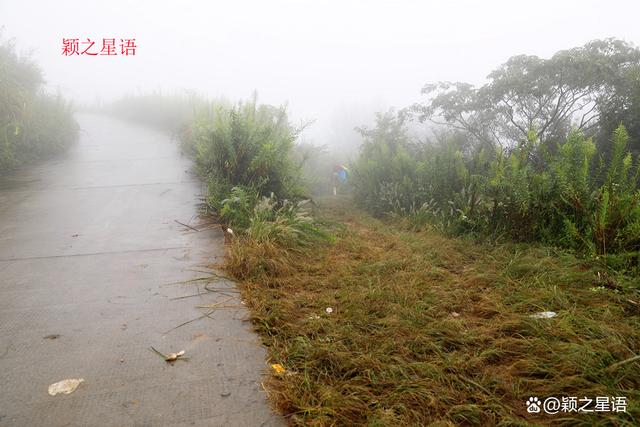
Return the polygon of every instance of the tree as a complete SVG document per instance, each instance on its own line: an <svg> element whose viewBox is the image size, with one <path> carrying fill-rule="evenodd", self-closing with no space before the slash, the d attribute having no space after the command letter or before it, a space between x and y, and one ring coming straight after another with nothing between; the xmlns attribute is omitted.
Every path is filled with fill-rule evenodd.
<svg viewBox="0 0 640 427"><path fill-rule="evenodd" d="M526 143L533 136L544 145L564 139L572 127L588 134L596 132L601 124L600 119L604 116L617 115L614 109L629 109L622 91L633 92L629 87L637 88L637 79L631 79L640 68L640 50L626 42L614 39L592 41L581 47L559 52L549 59L524 55L514 56L488 76L489 82L478 88L466 83L441 82L424 86L422 93L431 97L426 103L414 105L412 109L421 121L427 120L463 131L481 143L493 146L509 146L515 143Z"/></svg>
<svg viewBox="0 0 640 427"><path fill-rule="evenodd" d="M629 134L629 149L636 155L640 154L640 67L634 67L626 70L626 75L616 83L616 89L614 95L606 106L602 108L599 131L595 139L600 152L604 153L607 158L610 156L610 137L622 122L627 129Z"/></svg>

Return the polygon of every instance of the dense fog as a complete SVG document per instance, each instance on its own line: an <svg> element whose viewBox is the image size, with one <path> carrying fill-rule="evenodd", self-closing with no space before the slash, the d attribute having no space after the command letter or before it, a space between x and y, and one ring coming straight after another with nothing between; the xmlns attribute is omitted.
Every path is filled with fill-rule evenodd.
<svg viewBox="0 0 640 427"><path fill-rule="evenodd" d="M637 24L640 6L632 1L608 1L605 8L598 0L517 2L507 1L459 1L439 2L411 1L194 1L186 2L113 0L105 2L62 1L56 2L3 0L0 4L0 23L4 25L3 38L14 38L19 51L30 51L43 70L49 87L65 94L79 104L106 102L126 95L160 91L168 93L190 90L211 97L224 97L231 100L246 99L257 89L260 102L276 104L287 103L290 114L295 120L315 120L302 137L315 143L340 147L360 139L351 129L373 121L373 112L409 105L421 100L420 89L427 83L443 80L482 83L490 71L513 55L524 53L547 57L559 50L579 46L591 40L614 36L631 42L640 40L640 28ZM99 45L103 38L135 38L137 48L134 56L62 56L63 38L91 39Z"/></svg>

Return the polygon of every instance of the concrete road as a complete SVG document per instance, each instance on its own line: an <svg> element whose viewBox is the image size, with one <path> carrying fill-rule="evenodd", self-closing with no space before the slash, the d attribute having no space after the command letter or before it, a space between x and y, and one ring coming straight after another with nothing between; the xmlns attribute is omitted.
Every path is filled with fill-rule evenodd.
<svg viewBox="0 0 640 427"><path fill-rule="evenodd" d="M220 261L223 251L223 236L217 227L208 228L197 217L197 204L204 188L189 172L190 162L180 156L177 145L163 134L112 119L90 115L78 115L82 131L79 141L67 156L24 170L0 183L0 426L261 426L281 425L283 420L272 413L260 384L265 368L265 352L252 330L233 284L219 278L181 283L194 278L210 277L208 266ZM84 378L84 382L70 395L49 396L48 385L69 378ZM163 353L185 351L188 359L169 364L150 350L151 345ZM222 309L204 309L195 307L224 301ZM201 231L180 225L177 220Z"/></svg>

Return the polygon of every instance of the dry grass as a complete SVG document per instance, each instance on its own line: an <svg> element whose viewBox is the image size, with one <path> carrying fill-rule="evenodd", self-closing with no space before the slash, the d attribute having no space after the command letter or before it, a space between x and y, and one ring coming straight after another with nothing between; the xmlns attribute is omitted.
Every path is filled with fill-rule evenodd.
<svg viewBox="0 0 640 427"><path fill-rule="evenodd" d="M490 246L428 232L415 233L375 220L343 202L325 205L320 216L345 225L334 230L338 241L296 254L274 246L239 239L231 243L227 270L241 280L243 296L251 310L253 323L268 347L272 362L282 364L289 373L271 378L267 386L276 405L293 425L498 425L563 424L572 425L640 425L640 363L636 361L607 370L610 365L640 353L640 310L628 300L630 282L622 282L612 291L613 281L599 279L595 268L566 255L552 253L549 249L512 245ZM627 413L569 414L537 417L526 412L525 401L530 396L546 397L553 396L627 396ZM530 319L530 313L552 310L559 314L553 319ZM593 290L604 283L608 288Z"/></svg>

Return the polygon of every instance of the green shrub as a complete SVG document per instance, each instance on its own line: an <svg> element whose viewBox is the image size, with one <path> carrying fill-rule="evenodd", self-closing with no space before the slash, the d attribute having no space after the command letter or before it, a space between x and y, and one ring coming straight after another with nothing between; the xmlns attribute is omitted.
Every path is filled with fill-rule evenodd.
<svg viewBox="0 0 640 427"><path fill-rule="evenodd" d="M638 186L640 164L627 149L628 135L622 124L613 134L609 156L597 155L595 144L579 132L571 132L566 140L549 149L538 143L534 132L530 132L527 140L508 149L490 150L484 147L477 149L453 132L434 143L416 143L409 140L401 115L378 115L377 128L362 132L364 139L360 157L354 165L354 180L355 201L376 215L391 214L406 217L411 228L434 226L446 232L506 236L518 241L537 241L570 249L587 256L602 257L612 269L637 270L640 247L640 190Z"/></svg>
<svg viewBox="0 0 640 427"><path fill-rule="evenodd" d="M288 248L307 247L316 242L330 240L329 236L313 218L308 199L295 202L285 200L279 203L275 196L271 195L270 197L263 197L254 209L254 213L246 234L257 242L271 242Z"/></svg>
<svg viewBox="0 0 640 427"><path fill-rule="evenodd" d="M235 230L246 230L250 226L258 200L258 195L251 189L238 186L232 188L228 197L220 202L219 208L216 210L223 221Z"/></svg>
<svg viewBox="0 0 640 427"><path fill-rule="evenodd" d="M328 240L329 236L313 218L308 199L295 202L288 200L278 200L273 193L268 197L264 196L260 198L252 189L240 187L233 187L229 197L223 200L218 211L221 220L230 227L234 234L247 236L258 243L270 243L290 248L310 246L314 242Z"/></svg>
<svg viewBox="0 0 640 427"><path fill-rule="evenodd" d="M217 185L221 185L226 191L235 186L249 188L260 196L267 196L273 193L282 198L293 198L301 193L299 186L300 178L299 168L293 162L291 158L293 146L300 130L293 127L289 124L285 108L266 105L257 105L255 98L252 102L240 103L232 107L214 104L200 111L183 133L183 148L193 154L199 171ZM213 188L209 196L214 208L221 201L218 189Z"/></svg>
<svg viewBox="0 0 640 427"><path fill-rule="evenodd" d="M373 129L359 129L363 139L360 156L353 167L352 183L354 190L354 195L358 204L378 216L386 213L406 214L419 208L427 193L424 187L427 183L420 182L419 171L424 167L418 159L420 153L410 143L406 133L405 119L402 115L391 112L377 115L377 126Z"/></svg>
<svg viewBox="0 0 640 427"><path fill-rule="evenodd" d="M43 81L40 69L27 57L19 56L15 51L13 44L8 42L0 42L0 173L25 163L49 157L64 151L77 136L78 127L73 117L70 104L61 97L47 94L43 89Z"/></svg>
<svg viewBox="0 0 640 427"><path fill-rule="evenodd" d="M329 235L314 220L307 200L302 196L301 183L301 168L304 163L304 158L295 159L294 146L300 130L290 125L284 108L257 104L255 98L251 102L241 103L234 106L213 103L201 110L183 131L182 142L183 149L194 157L199 172L208 179L208 190L207 205L235 234L251 239L255 244L268 243L290 248L306 247L315 242L329 239Z"/></svg>

